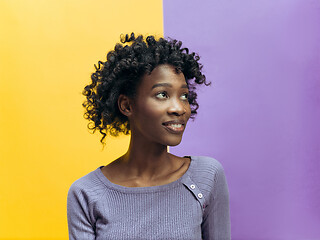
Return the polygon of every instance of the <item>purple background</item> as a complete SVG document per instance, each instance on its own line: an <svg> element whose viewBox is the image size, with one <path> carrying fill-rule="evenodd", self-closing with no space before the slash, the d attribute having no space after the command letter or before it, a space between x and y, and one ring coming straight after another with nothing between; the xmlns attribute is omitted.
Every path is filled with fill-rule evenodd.
<svg viewBox="0 0 320 240"><path fill-rule="evenodd" d="M189 123L182 144L170 150L177 155L207 155L218 159L224 167L229 185L231 214L232 239L237 240L241 239L250 240L264 239L273 240L283 239L287 240L320 239L320 104L320 1L303 0L257 1L205 0L201 1L171 0L164 0L164 35L182 40L185 46L199 53L208 80L212 81L212 86L200 89L199 96L200 110L195 121Z"/></svg>

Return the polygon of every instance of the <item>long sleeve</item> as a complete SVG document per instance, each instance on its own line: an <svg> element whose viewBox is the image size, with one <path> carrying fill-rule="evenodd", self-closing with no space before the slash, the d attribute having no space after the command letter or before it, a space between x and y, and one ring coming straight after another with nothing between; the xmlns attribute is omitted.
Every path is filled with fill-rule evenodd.
<svg viewBox="0 0 320 240"><path fill-rule="evenodd" d="M88 202L83 192L80 187L77 187L74 183L70 188L68 193L67 202L67 214L69 234L69 240L88 240L95 239L95 234L94 229L90 220L90 216L88 206Z"/></svg>
<svg viewBox="0 0 320 240"><path fill-rule="evenodd" d="M215 175L214 182L214 188L212 193L210 197L209 204L206 211L202 225L202 238L205 240L231 240L231 234L229 202L229 192L227 183L223 167L219 164Z"/></svg>

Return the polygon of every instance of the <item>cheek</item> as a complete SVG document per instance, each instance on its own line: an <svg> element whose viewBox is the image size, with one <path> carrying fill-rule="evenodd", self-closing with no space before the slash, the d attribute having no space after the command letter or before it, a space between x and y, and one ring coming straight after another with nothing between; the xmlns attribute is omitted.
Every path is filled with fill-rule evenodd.
<svg viewBox="0 0 320 240"><path fill-rule="evenodd" d="M142 110L144 115L146 119L149 119L160 120L164 113L164 104L155 103L152 101L148 101L150 102L146 102L146 103L141 110Z"/></svg>
<svg viewBox="0 0 320 240"><path fill-rule="evenodd" d="M186 115L187 119L189 119L191 115L191 108L189 104L186 108Z"/></svg>

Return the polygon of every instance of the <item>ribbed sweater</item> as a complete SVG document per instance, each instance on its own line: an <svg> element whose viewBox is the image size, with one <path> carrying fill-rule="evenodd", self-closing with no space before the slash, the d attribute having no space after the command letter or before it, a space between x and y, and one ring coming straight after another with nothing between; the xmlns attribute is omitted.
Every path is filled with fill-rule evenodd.
<svg viewBox="0 0 320 240"><path fill-rule="evenodd" d="M191 156L191 161L188 169L182 177L175 181L164 185L145 187L127 187L115 184L108 180L101 171L102 166L74 182L69 189L67 201L67 215L70 240L88 240L95 239L99 240L150 239L185 239L202 239L227 240L231 239L230 227L229 194L227 183L222 165L216 160L212 158Z"/></svg>

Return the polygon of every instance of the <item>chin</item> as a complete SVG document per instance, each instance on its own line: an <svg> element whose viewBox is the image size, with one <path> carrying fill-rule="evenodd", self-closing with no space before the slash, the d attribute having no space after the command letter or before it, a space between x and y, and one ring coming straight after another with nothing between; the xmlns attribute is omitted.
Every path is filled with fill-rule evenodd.
<svg viewBox="0 0 320 240"><path fill-rule="evenodd" d="M182 139L178 139L180 140L174 140L168 141L166 145L169 146L176 146L180 144Z"/></svg>
<svg viewBox="0 0 320 240"><path fill-rule="evenodd" d="M179 143L173 144L169 144L166 146L173 147L174 147L180 144L180 141Z"/></svg>

